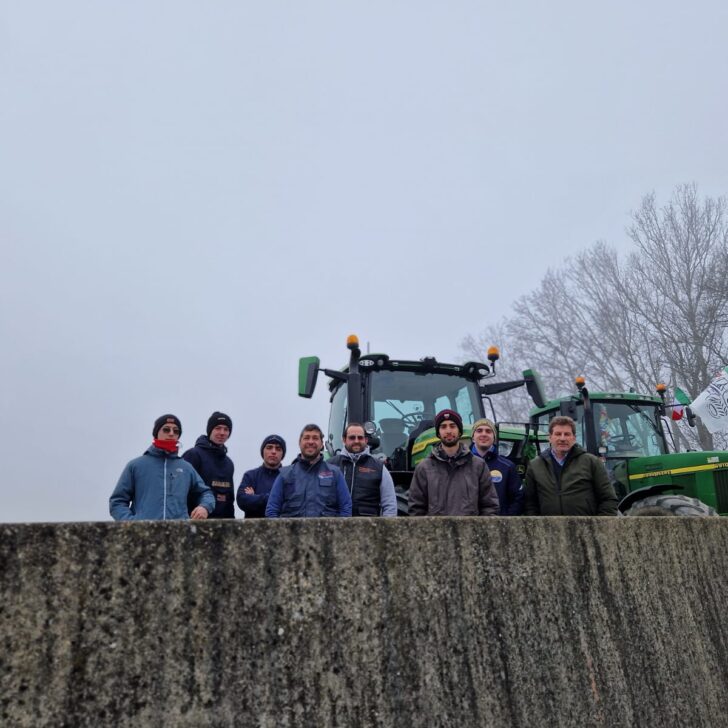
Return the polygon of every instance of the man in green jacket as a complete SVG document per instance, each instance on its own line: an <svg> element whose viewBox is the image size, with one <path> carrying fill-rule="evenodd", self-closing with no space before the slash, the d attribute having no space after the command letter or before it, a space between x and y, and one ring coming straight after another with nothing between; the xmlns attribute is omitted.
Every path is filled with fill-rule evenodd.
<svg viewBox="0 0 728 728"><path fill-rule="evenodd" d="M576 424L570 417L556 416L549 423L549 449L530 461L525 480L525 515L617 516L617 496L609 481L606 469L602 461L576 444Z"/></svg>

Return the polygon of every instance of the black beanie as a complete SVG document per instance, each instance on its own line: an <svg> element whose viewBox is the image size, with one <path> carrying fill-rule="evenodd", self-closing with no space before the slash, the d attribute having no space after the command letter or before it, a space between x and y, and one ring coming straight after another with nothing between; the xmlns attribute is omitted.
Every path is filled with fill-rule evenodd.
<svg viewBox="0 0 728 728"><path fill-rule="evenodd" d="M165 414L156 419L153 428L153 437L156 438L158 434L160 429L166 424L175 424L179 429L181 436L182 432L182 428L180 420L175 415L171 414Z"/></svg>
<svg viewBox="0 0 728 728"><path fill-rule="evenodd" d="M263 452L266 445L271 444L275 444L279 445L282 449L283 453L283 457L285 457L286 451L286 445L285 441L280 435L273 434L266 437L261 444L260 453L263 458Z"/></svg>
<svg viewBox="0 0 728 728"><path fill-rule="evenodd" d="M206 433L207 433L208 438L215 427L219 425L226 425L232 433L232 420L228 415L217 411L212 414L208 420Z"/></svg>

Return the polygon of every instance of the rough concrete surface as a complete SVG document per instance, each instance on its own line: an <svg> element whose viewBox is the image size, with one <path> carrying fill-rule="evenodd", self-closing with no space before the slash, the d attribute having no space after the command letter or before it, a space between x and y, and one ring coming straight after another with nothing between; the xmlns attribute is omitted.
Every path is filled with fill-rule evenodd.
<svg viewBox="0 0 728 728"><path fill-rule="evenodd" d="M0 726L343 726L457 726L728 726L728 636L726 632L728 519L528 518L380 519L0 525L0 682Z"/></svg>

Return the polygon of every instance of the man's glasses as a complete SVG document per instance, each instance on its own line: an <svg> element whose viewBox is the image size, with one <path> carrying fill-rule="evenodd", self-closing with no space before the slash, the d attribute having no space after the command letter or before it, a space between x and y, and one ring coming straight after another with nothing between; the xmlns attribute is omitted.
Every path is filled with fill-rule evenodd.
<svg viewBox="0 0 728 728"><path fill-rule="evenodd" d="M166 426L161 428L162 432L166 434L172 434L179 435L180 431L177 427Z"/></svg>
<svg viewBox="0 0 728 728"><path fill-rule="evenodd" d="M347 435L346 438L348 440L365 440L366 438L365 436L355 435Z"/></svg>

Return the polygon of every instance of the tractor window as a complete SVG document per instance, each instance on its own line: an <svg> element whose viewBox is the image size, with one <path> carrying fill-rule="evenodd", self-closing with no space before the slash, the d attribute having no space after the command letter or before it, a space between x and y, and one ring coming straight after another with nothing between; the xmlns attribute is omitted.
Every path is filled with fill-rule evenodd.
<svg viewBox="0 0 728 728"><path fill-rule="evenodd" d="M659 455L667 452L665 442L659 429L657 405L641 402L626 402L592 401L592 405L596 438L596 450L602 452L608 461L612 460ZM586 427L586 422L583 415L583 408L580 404L577 409L576 426L576 439L578 444L588 449ZM543 427L540 431L546 433L547 429L547 421L560 413L557 409L544 415L540 421Z"/></svg>
<svg viewBox="0 0 728 728"><path fill-rule="evenodd" d="M373 420L377 426L381 442L379 450L390 457L397 447L406 447L411 434L424 428L423 421L433 421L436 413L442 409L448 408L456 410L466 424L474 422L482 414L482 405L477 385L460 377L437 373L419 373L403 371L378 371L370 374L368 419Z"/></svg>
<svg viewBox="0 0 728 728"><path fill-rule="evenodd" d="M329 432L326 446L330 454L333 454L344 446L342 439L344 424L346 420L347 390L346 385L341 385L332 396L332 400L329 423Z"/></svg>
<svg viewBox="0 0 728 728"><path fill-rule="evenodd" d="M666 450L664 441L660 433L657 421L658 415L657 406L638 403L605 403L594 403L595 426L598 448L605 448L606 457L643 457L663 454Z"/></svg>

